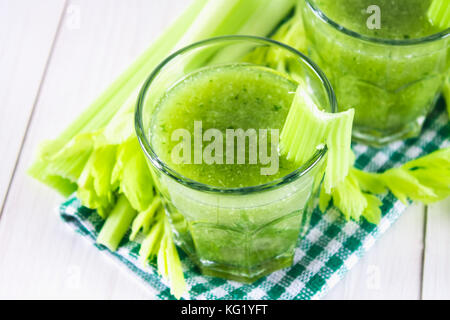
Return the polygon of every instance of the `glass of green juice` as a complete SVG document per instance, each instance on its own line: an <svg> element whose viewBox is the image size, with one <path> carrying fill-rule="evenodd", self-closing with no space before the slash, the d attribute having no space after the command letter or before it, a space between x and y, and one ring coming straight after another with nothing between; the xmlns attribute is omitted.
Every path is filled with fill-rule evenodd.
<svg viewBox="0 0 450 320"><path fill-rule="evenodd" d="M319 148L311 159L299 167L279 155L277 135L283 126L293 99L298 83L287 74L270 68L252 58L254 53L269 52L280 54L287 58L301 77L302 85L323 109L334 113L337 109L334 93L324 74L306 57L290 47L268 39L244 36L228 36L206 40L182 49L169 57L155 69L142 88L136 109L136 132L147 158L156 184L162 196L166 212L174 231L175 242L196 264L204 274L245 282L251 282L274 271L291 265L299 235L303 235L308 229L314 198L323 177L326 147Z"/></svg>
<svg viewBox="0 0 450 320"><path fill-rule="evenodd" d="M381 146L393 141L416 136L420 133L425 117L437 101L450 65L450 29L442 30L434 26L426 15L433 0L301 0L303 20L308 41L308 56L318 64L329 78L336 93L340 110L355 108L355 115L353 135L355 139L376 146Z"/></svg>

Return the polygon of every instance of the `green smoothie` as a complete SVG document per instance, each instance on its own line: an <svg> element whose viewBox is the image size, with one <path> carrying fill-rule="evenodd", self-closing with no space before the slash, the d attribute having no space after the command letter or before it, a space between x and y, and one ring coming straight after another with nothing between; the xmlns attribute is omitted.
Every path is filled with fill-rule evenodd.
<svg viewBox="0 0 450 320"><path fill-rule="evenodd" d="M217 187L236 188L260 185L283 177L296 169L295 165L277 154L279 163L278 170L272 174L261 174L261 169L268 166L257 159L256 163L249 163L249 138L246 138L245 153L245 163L227 163L225 158L221 163L206 164L204 160L196 164L194 157L194 143L190 143L191 151L188 163L175 163L172 159L172 153L174 149L181 141L172 139L172 135L176 129L186 129L194 140L194 121L201 121L203 133L210 129L216 129L220 131L223 143L222 154L226 155L227 130L241 129L245 131L254 128L257 141L261 141L259 129L268 129L281 131L291 105L297 85L286 77L271 69L243 64L234 64L225 66L206 68L189 75L169 90L159 104L153 119L152 132L152 143L158 156L171 168L185 177L201 183ZM267 139L267 149L269 157L272 150L278 153L278 145L272 146L271 134L268 130ZM237 139L234 144L234 155L239 154ZM203 142L203 151L210 142Z"/></svg>
<svg viewBox="0 0 450 320"><path fill-rule="evenodd" d="M432 25L427 16L427 12L433 0L345 0L345 4L338 0L315 0L314 2L321 11L328 17L342 26L348 29L359 33L365 35L383 39L393 39L400 40L421 38L438 33L442 30ZM371 29L367 25L369 16L375 11L368 13L367 10L372 5L378 6L380 10L380 29L376 28Z"/></svg>
<svg viewBox="0 0 450 320"><path fill-rule="evenodd" d="M344 5L343 1L329 0L304 0L303 14L308 42L308 53L319 65L330 79L337 95L339 109L355 108L354 136L373 145L381 145L391 141L417 135L427 114L439 95L445 76L449 69L449 39L442 36L431 41L417 40L442 32L428 21L427 12L432 0L346 0ZM354 33L344 32L318 16L318 12Z"/></svg>
<svg viewBox="0 0 450 320"><path fill-rule="evenodd" d="M308 227L314 195L323 176L323 159L316 159L316 164L302 174L282 181L278 181L299 168L279 155L276 136L270 134L266 146L268 156L276 156L279 160L279 167L271 174L261 173L269 165L259 157L257 163L250 163L250 139L246 139L245 163L195 163L194 144L183 150L188 156L181 162L173 160L173 152L182 140L172 139L174 133L181 129L190 137L194 138L196 131L195 123L201 122L204 135L211 129L217 130L220 140L226 141L228 130L255 130L258 141L263 137L259 130L281 130L294 97L297 85L281 73L262 66L239 63L200 68L187 75L168 89L152 112L149 134L154 152L167 166L181 176L178 180L156 173L158 186L165 200L165 206L174 230L176 242L206 274L246 282L251 282L275 270L291 266L295 247L300 233ZM200 190L178 183L182 179L193 184L201 184ZM237 143L233 147L233 155L242 151ZM220 187L222 191L209 192L210 187ZM226 153L225 145L215 153ZM212 140L202 145L203 152ZM261 184L275 182L269 187ZM255 187L251 192L244 187ZM262 150L258 143L258 152Z"/></svg>

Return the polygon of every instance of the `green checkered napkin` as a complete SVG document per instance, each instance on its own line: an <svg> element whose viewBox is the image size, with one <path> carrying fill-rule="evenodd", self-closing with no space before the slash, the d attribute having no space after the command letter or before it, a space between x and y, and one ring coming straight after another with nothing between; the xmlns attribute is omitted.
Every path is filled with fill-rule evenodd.
<svg viewBox="0 0 450 320"><path fill-rule="evenodd" d="M383 198L383 217L378 227L363 220L359 222L346 222L335 208L330 207L326 214L321 214L317 208L313 213L310 230L304 238L299 240L298 247L295 252L294 265L290 268L277 271L250 285L210 277L202 276L188 258L180 252L189 289L189 295L184 298L197 299L317 299L323 296L337 283L341 280L344 276L372 246L381 235L395 222L407 207L391 194L385 194ZM355 143L353 150L357 156L356 166L367 171L382 171L444 147L449 147L450 127L444 102L441 100L426 122L422 133L419 138L393 143L382 149L376 149ZM156 267L152 265L144 266L137 261L137 255L140 247L139 243L124 240L117 252L112 252L94 243L104 221L92 210L82 207L78 199L72 197L61 206L61 216L67 223L100 249L114 256L123 264L145 281L159 299L173 299L169 289L157 274Z"/></svg>

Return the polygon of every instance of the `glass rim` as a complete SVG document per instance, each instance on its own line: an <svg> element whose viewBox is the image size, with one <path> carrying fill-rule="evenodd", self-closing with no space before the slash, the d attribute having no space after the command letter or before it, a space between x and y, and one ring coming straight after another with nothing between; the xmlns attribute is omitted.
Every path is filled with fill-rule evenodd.
<svg viewBox="0 0 450 320"><path fill-rule="evenodd" d="M331 26L339 32L347 35L356 39L378 44L381 44L393 46L408 46L417 45L434 42L440 40L442 40L450 36L450 27L442 31L425 37L409 39L394 39L378 38L361 34L361 33L351 30L343 26L330 18L311 1L313 0L305 0L306 4L317 17L321 20L327 24Z"/></svg>
<svg viewBox="0 0 450 320"><path fill-rule="evenodd" d="M175 52L162 61L153 71L142 86L138 98L135 113L135 129L139 143L146 156L157 170L172 179L189 188L205 192L228 194L246 194L275 189L291 182L303 176L313 169L325 156L327 152L326 144L323 148L318 149L310 159L304 164L285 176L263 184L252 186L236 188L228 188L218 187L202 183L186 177L180 174L171 168L161 160L153 149L145 132L142 116L146 94L152 83L166 65L182 54L209 44L224 41L247 41L270 45L274 45L289 51L295 55L312 70L321 82L326 91L328 99L330 103L332 113L337 113L337 102L335 94L330 82L323 72L313 61L297 50L283 43L271 39L255 36L234 35L230 36L222 36L211 38L194 43L183 48Z"/></svg>

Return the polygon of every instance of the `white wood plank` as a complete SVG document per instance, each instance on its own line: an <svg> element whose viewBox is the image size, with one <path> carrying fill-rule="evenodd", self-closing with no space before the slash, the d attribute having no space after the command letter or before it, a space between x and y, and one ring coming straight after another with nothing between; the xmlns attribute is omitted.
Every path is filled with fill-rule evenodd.
<svg viewBox="0 0 450 320"><path fill-rule="evenodd" d="M347 275L324 299L420 299L423 245L424 217L424 205L416 204L407 210L363 258Z"/></svg>
<svg viewBox="0 0 450 320"><path fill-rule="evenodd" d="M12 183L0 223L0 298L107 298L148 299L153 297L152 293L136 279L121 269L117 265L61 222L55 209L63 199L54 192L28 177L25 172L33 157L37 144L45 138L53 137L61 130L84 108L148 46L188 3L184 0L158 1L138 0L82 0L71 1L52 58L36 109L25 142L22 156L18 164L17 173Z"/></svg>
<svg viewBox="0 0 450 320"><path fill-rule="evenodd" d="M26 0L19 0L15 1L0 0L0 108L1 112L0 121L0 152L1 156L0 177L0 209L4 200L22 143L23 138L45 69L64 6L64 0L44 0L40 1Z"/></svg>
<svg viewBox="0 0 450 320"><path fill-rule="evenodd" d="M427 215L425 249L423 289L422 295L423 299L450 299L450 197L444 201L428 206Z"/></svg>

